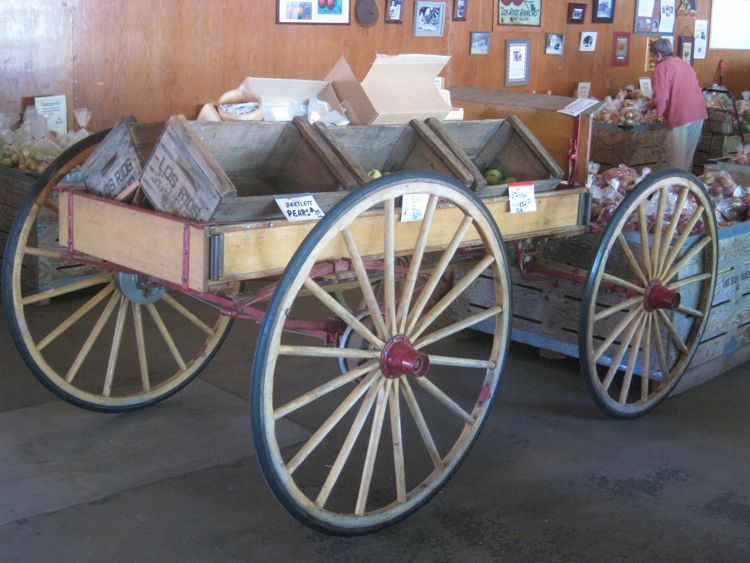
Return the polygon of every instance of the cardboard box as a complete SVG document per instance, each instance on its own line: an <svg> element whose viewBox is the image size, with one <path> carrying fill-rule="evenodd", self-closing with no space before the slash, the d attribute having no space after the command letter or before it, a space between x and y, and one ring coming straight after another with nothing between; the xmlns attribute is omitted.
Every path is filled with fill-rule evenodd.
<svg viewBox="0 0 750 563"><path fill-rule="evenodd" d="M251 77L247 77L243 81L239 89L257 96L261 101L264 121L290 121L295 115L300 114L299 110L300 106L308 101L310 97L316 96L330 105L332 109L344 115L345 111L339 101L333 88L328 80L321 81Z"/></svg>
<svg viewBox="0 0 750 563"><path fill-rule="evenodd" d="M445 101L436 87L434 80L449 60L450 56L414 54L416 55L377 56L364 80L360 83L356 78L345 58L341 58L326 78L331 84L351 123L360 125L405 123L412 119L445 118L452 110L451 105Z"/></svg>

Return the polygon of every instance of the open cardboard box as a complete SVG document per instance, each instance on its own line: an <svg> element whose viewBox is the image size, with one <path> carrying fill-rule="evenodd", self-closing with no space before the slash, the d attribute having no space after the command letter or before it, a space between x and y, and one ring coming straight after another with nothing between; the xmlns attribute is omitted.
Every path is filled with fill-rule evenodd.
<svg viewBox="0 0 750 563"><path fill-rule="evenodd" d="M377 56L364 80L360 83L356 78L345 58L341 58L325 78L332 86L351 123L360 125L405 123L412 119L445 118L452 110L451 106L443 97L435 85L434 80L449 60L449 56L413 54L391 56L383 55Z"/></svg>
<svg viewBox="0 0 750 563"><path fill-rule="evenodd" d="M295 114L294 107L307 102L310 97L316 97L329 104L332 110L338 111L342 115L346 114L332 86L328 80L320 81L293 79L286 79L251 77L246 77L243 81L240 89L254 94L262 100L263 119L269 121L291 121Z"/></svg>

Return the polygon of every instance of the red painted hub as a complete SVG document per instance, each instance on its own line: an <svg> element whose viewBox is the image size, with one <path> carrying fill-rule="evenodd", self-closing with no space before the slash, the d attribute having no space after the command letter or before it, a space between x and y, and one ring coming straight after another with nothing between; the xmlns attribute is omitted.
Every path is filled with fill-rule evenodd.
<svg viewBox="0 0 750 563"><path fill-rule="evenodd" d="M393 336L386 344L381 355L380 364L381 370L385 377L391 379L396 379L403 375L413 375L419 377L426 375L429 370L430 363L427 355L417 351L405 336Z"/></svg>
<svg viewBox="0 0 750 563"><path fill-rule="evenodd" d="M659 309L667 309L674 310L679 307L681 298L679 293L671 290L662 284L659 280L655 279L650 282L646 288L644 299L644 306L646 311L650 312Z"/></svg>

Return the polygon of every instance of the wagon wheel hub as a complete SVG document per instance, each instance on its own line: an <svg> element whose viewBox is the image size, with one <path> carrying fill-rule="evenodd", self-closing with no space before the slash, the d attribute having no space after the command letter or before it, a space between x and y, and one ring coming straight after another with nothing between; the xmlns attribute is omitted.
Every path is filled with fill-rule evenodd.
<svg viewBox="0 0 750 563"><path fill-rule="evenodd" d="M164 286L157 284L142 276L130 273L118 272L114 276L117 284L120 290L130 301L140 305L147 305L152 304L160 300L166 292Z"/></svg>
<svg viewBox="0 0 750 563"><path fill-rule="evenodd" d="M664 286L660 280L654 279L647 285L644 297L644 306L646 311L650 312L659 309L665 309L674 310L679 307L681 299L679 292L671 290Z"/></svg>
<svg viewBox="0 0 750 563"><path fill-rule="evenodd" d="M396 379L404 375L413 375L419 377L426 375L429 370L430 364L428 356L417 351L407 337L399 335L391 338L386 344L381 354L380 363L381 371L386 378L392 379Z"/></svg>

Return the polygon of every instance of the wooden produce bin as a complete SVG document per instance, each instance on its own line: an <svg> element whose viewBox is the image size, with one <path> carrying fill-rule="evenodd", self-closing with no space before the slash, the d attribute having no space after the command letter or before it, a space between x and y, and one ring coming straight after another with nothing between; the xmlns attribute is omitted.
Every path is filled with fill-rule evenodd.
<svg viewBox="0 0 750 563"><path fill-rule="evenodd" d="M565 173L566 179L570 180L569 173L570 157L573 139L578 135L577 159L572 162L573 174L577 185L585 185L587 178L587 164L590 159L592 116L600 105L596 105L584 112L577 118L557 112L576 99L571 97L456 86L449 88L453 105L463 108L465 120L507 118L512 115L517 116Z"/></svg>
<svg viewBox="0 0 750 563"><path fill-rule="evenodd" d="M713 171L724 171L730 173L736 184L746 188L750 188L750 165L740 165L729 162L729 157L725 158L708 160L704 165L704 172Z"/></svg>
<svg viewBox="0 0 750 563"><path fill-rule="evenodd" d="M737 119L731 110L724 110L713 108L708 108L708 116L704 123L704 131L708 132L717 133L724 135L732 135L737 133Z"/></svg>
<svg viewBox="0 0 750 563"><path fill-rule="evenodd" d="M24 199L28 193L34 181L33 177L18 171L14 169L0 166L0 266L5 256L5 249L7 241L13 222L20 207Z"/></svg>
<svg viewBox="0 0 750 563"><path fill-rule="evenodd" d="M737 135L729 135L704 130L702 134L693 159L693 172L699 175L703 173L704 166L708 160L726 158L738 152L741 148L741 138Z"/></svg>
<svg viewBox="0 0 750 563"><path fill-rule="evenodd" d="M646 166L656 170L665 166L666 155L665 151L668 128L663 124L649 124L624 127L593 120L591 142L590 161L602 164L602 170L624 164L639 169Z"/></svg>

